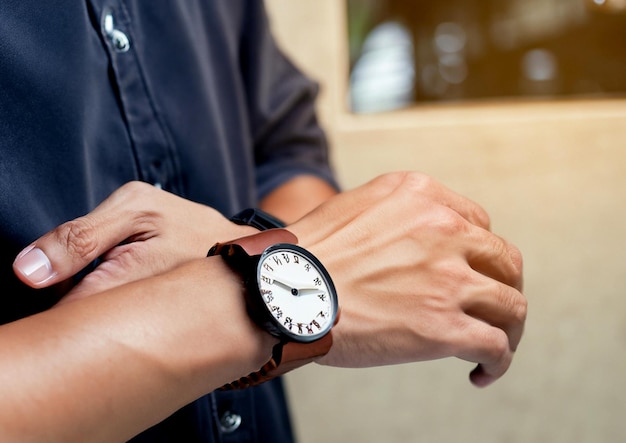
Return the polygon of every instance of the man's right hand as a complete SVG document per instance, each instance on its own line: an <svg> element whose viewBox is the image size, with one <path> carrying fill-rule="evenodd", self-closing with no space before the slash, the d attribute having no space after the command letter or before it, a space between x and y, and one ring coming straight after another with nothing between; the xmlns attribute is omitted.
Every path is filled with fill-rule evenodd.
<svg viewBox="0 0 626 443"><path fill-rule="evenodd" d="M378 178L363 186L335 197L289 227L299 238L302 244L318 256L328 269L336 284L342 309L341 319L334 331L334 347L319 363L336 366L359 367L393 364L455 356L479 364L470 377L476 386L487 386L505 373L521 338L527 310L526 300L522 294L522 257L517 248L489 231L489 216L480 206L448 189L428 176L416 173L392 173Z"/></svg>

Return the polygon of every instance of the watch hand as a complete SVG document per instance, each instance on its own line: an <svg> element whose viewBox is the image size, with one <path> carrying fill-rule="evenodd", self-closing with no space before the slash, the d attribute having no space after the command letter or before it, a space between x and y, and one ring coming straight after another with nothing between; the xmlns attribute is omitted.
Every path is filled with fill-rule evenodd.
<svg viewBox="0 0 626 443"><path fill-rule="evenodd" d="M293 287L275 278L271 277L270 276L271 284L278 284L278 285L283 287L289 291L292 291L296 289Z"/></svg>
<svg viewBox="0 0 626 443"><path fill-rule="evenodd" d="M265 274L270 280L270 285L275 283L285 288L290 291L293 295L297 295L304 291L312 291L323 292L317 287L309 283L293 282L286 279L282 276L278 278L272 274Z"/></svg>
<svg viewBox="0 0 626 443"><path fill-rule="evenodd" d="M299 289L297 295L301 296L310 295L323 295L327 292L321 289L309 289L305 288L303 289Z"/></svg>
<svg viewBox="0 0 626 443"><path fill-rule="evenodd" d="M277 277L272 274L265 274L271 280L271 284L277 283L285 288L290 290L292 289L296 289L299 291L306 290L310 291L314 290L318 290L320 289L312 283L295 282L285 278L286 277Z"/></svg>

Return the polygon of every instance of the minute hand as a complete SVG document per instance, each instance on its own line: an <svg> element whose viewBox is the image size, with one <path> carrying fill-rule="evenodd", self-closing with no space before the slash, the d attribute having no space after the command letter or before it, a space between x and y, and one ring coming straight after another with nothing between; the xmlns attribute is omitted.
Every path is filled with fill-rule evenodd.
<svg viewBox="0 0 626 443"><path fill-rule="evenodd" d="M301 296L314 295L322 295L326 294L326 290L325 292L324 290L319 288L315 289L310 289L302 288L304 289L299 289L297 295Z"/></svg>

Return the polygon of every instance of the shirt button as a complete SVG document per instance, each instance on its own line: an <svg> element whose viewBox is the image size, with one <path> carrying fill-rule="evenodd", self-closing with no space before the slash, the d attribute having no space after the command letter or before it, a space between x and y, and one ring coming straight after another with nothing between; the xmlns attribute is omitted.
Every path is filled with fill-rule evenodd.
<svg viewBox="0 0 626 443"><path fill-rule="evenodd" d="M103 16L103 29L106 36L109 40L112 46L115 51L120 53L127 52L130 48L130 40L126 34L115 27L114 19L113 15L111 11L106 11Z"/></svg>
<svg viewBox="0 0 626 443"><path fill-rule="evenodd" d="M220 428L223 433L231 433L237 430L240 426L242 422L242 418L240 415L227 411L220 417Z"/></svg>

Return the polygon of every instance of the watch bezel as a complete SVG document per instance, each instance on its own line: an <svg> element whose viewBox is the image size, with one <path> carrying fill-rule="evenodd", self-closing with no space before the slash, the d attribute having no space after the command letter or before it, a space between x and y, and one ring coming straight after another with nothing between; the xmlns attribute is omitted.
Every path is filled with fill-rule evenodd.
<svg viewBox="0 0 626 443"><path fill-rule="evenodd" d="M287 243L278 243L268 247L260 254L256 269L256 282L265 319L267 325L266 329L274 335L286 338L290 341L302 343L310 343L319 340L330 332L337 319L338 311L338 298L335 286L331 277L325 267L316 256L306 249L298 245ZM331 317L326 329L315 334L307 335L302 335L291 332L279 321L272 314L267 305L263 300L260 291L259 281L261 277L262 267L265 258L278 250L286 250L284 249L292 250L305 257L315 266L322 277L329 291L329 296L331 299Z"/></svg>

